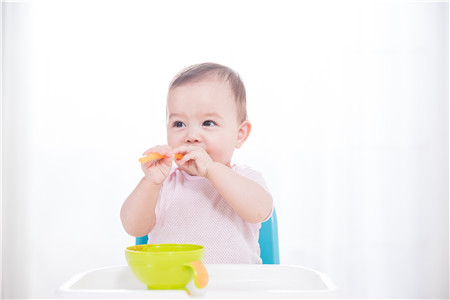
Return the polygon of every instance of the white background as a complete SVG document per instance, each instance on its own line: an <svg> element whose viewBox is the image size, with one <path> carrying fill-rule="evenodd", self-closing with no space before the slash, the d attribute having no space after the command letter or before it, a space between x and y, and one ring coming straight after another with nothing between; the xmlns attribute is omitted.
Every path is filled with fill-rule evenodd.
<svg viewBox="0 0 450 300"><path fill-rule="evenodd" d="M254 126L250 138L244 147L236 152L234 160L262 171L273 194L278 214L281 263L306 266L326 273L338 284L342 297L373 298L449 298L448 149L448 3L444 1L431 2L379 1L68 1L4 2L2 9L2 298L52 298L58 286L77 273L98 267L125 264L124 248L135 243L124 231L119 220L120 206L142 176L137 159L148 147L165 142L165 95L170 80L182 68L195 63L211 61L228 65L239 72L247 86L249 116Z"/></svg>

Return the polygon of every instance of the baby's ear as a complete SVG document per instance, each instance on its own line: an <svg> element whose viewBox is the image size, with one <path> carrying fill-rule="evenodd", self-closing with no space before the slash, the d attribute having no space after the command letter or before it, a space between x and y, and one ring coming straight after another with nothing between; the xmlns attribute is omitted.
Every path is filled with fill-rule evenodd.
<svg viewBox="0 0 450 300"><path fill-rule="evenodd" d="M238 148L240 148L244 143L247 139L251 131L252 125L251 127L251 123L247 120L245 121L244 121L240 124L238 133L237 142L235 147Z"/></svg>

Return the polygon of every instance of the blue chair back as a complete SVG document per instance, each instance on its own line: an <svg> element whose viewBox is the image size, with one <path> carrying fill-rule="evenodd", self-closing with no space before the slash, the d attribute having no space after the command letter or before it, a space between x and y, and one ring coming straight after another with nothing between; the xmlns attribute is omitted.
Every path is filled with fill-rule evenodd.
<svg viewBox="0 0 450 300"><path fill-rule="evenodd" d="M279 253L278 230L277 217L276 212L274 207L271 217L266 221L262 223L259 233L259 240L258 240L260 247L260 254L263 264L279 264ZM148 235L136 238L136 245L147 244L148 240Z"/></svg>
<svg viewBox="0 0 450 300"><path fill-rule="evenodd" d="M278 229L278 225L276 211L274 207L271 217L266 221L262 223L259 232L259 236L260 254L263 264L279 264L279 252Z"/></svg>

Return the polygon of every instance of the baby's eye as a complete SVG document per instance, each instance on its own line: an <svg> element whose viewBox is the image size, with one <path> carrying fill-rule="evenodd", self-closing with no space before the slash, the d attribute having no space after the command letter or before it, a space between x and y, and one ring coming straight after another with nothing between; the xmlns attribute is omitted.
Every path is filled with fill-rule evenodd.
<svg viewBox="0 0 450 300"><path fill-rule="evenodd" d="M183 122L179 121L175 121L173 124L173 127L182 128L180 127L185 127L185 124Z"/></svg>
<svg viewBox="0 0 450 300"><path fill-rule="evenodd" d="M217 124L213 121L209 120L205 121L204 121L202 125L204 126L211 127L216 125Z"/></svg>

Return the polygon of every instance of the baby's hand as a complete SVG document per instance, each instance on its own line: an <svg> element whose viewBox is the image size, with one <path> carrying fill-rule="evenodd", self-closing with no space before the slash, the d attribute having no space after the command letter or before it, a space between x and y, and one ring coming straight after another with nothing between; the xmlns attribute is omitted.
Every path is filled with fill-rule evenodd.
<svg viewBox="0 0 450 300"><path fill-rule="evenodd" d="M181 146L172 150L174 151L172 152L184 154L183 158L175 161L179 168L191 175L201 176L206 177L208 168L213 162L213 161L206 151L202 148L197 146Z"/></svg>
<svg viewBox="0 0 450 300"><path fill-rule="evenodd" d="M151 183L157 185L161 185L166 178L169 174L171 170L172 164L174 158L174 154L171 148L167 145L162 145L151 148L144 152L144 156L150 153L158 153L166 156L165 158L153 160L141 164L142 169L145 175L144 178Z"/></svg>

